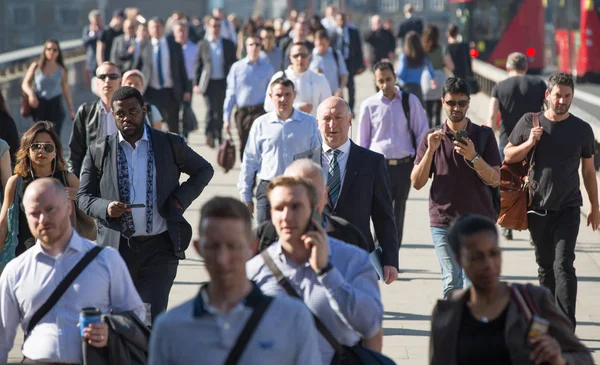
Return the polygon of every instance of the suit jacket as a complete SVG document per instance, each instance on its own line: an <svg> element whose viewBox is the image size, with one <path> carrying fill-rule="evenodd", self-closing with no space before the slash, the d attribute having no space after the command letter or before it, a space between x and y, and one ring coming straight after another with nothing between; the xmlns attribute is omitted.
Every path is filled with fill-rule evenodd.
<svg viewBox="0 0 600 365"><path fill-rule="evenodd" d="M333 231L327 232L328 235L342 241L356 246L368 251L369 246L365 237L358 228L343 218L324 214L324 215L333 228ZM271 220L267 220L255 228L255 234L259 241L258 251L261 252L279 239L276 229Z"/></svg>
<svg viewBox="0 0 600 365"><path fill-rule="evenodd" d="M91 143L97 139L101 120L101 114L100 99L97 99L96 101L85 103L80 106L76 114L73 125L69 142L70 154L68 161L68 168L75 176L80 177L81 170L88 147Z"/></svg>
<svg viewBox="0 0 600 365"><path fill-rule="evenodd" d="M398 30L397 37L403 40L406 35L409 31L414 31L421 35L422 35L424 26L422 19L412 16L411 18L407 19L400 23Z"/></svg>
<svg viewBox="0 0 600 365"><path fill-rule="evenodd" d="M455 292L450 300L439 300L432 313L431 326L429 365L456 365L456 352L463 311L470 296L470 290L460 290ZM553 297L546 288L529 285L525 286L538 315L550 321L549 334L559 342L563 356L569 364L593 364L592 357L586 348L577 338L574 334L574 329L569 321L557 308ZM512 364L534 365L533 361L529 359L531 351L525 343L529 325L515 300L511 300L508 305L508 310L504 330L505 338Z"/></svg>
<svg viewBox="0 0 600 365"><path fill-rule="evenodd" d="M203 38L198 44L198 51L195 65L194 84L199 86L202 93L206 92L210 78L212 66L210 48L210 42ZM232 65L237 61L236 54L236 47L233 42L221 37L223 52L224 78L226 79Z"/></svg>
<svg viewBox="0 0 600 365"><path fill-rule="evenodd" d="M391 193L391 186L384 157L380 154L361 147L352 142L339 197L335 207L329 202L325 209L325 213L341 217L354 225L362 232L368 243L368 251L373 251L375 247L373 237L370 230L370 219L372 218L377 238L383 250L383 265L398 267L398 241L392 204ZM309 158L322 167L322 147L319 146L313 150L296 155L293 159Z"/></svg>
<svg viewBox="0 0 600 365"><path fill-rule="evenodd" d="M135 38L125 39L125 35L120 35L114 39L111 49L110 61L116 64L119 68L122 74L134 68L133 65L136 64L139 58L139 53L136 58L135 52L132 54L127 51L131 45L135 46Z"/></svg>
<svg viewBox="0 0 600 365"><path fill-rule="evenodd" d="M139 52L138 56L134 61L131 67L134 69L140 70L144 76L146 80L146 86L148 86L152 76L153 64L153 50L152 45L150 39L146 39L141 41L139 45Z"/></svg>
<svg viewBox="0 0 600 365"><path fill-rule="evenodd" d="M173 95L176 101L179 103L183 102L183 94L186 92L191 92L191 85L189 85L183 52L181 45L168 37L165 37L169 50L171 76L173 83ZM152 41L149 38L140 50L141 57L141 61L147 68L149 63L154 68L154 61ZM152 68L150 68L148 77L146 81L148 86L150 87L152 75ZM140 65L134 65L134 67L141 70ZM146 72L142 71L146 77Z"/></svg>
<svg viewBox="0 0 600 365"><path fill-rule="evenodd" d="M350 40L349 45L349 57L345 59L348 70L350 75L354 75L359 68L365 68L364 58L363 54L362 45L362 41L358 29L352 27L348 27L348 32ZM335 31L330 34L331 39L331 43L335 48L337 45L339 34ZM343 53L343 49L338 48L339 51Z"/></svg>
<svg viewBox="0 0 600 365"><path fill-rule="evenodd" d="M159 213L167 222L168 233L174 246L175 255L183 259L192 235L192 230L190 225L183 216L186 209L200 194L212 178L214 171L211 165L203 158L191 149L180 136L171 135L177 142L170 146L169 137L166 132L149 128L150 137L153 145L156 173L157 204ZM116 149L118 141L117 133L105 138L95 141L88 149L82 170L80 186L77 196L77 206L87 214L97 219L98 227L98 244L104 246L110 246L118 249L120 237L120 219L112 218L107 215L107 209L110 202L120 200L117 178L117 164ZM175 150L179 150L179 155L184 156L182 165L178 166L177 158L174 154ZM189 179L180 185L179 180L182 172L189 175ZM102 162L95 162L96 156L105 156ZM96 166L103 163L101 177ZM176 207L175 199L181 203L182 209ZM102 149L103 153L97 153L96 148Z"/></svg>

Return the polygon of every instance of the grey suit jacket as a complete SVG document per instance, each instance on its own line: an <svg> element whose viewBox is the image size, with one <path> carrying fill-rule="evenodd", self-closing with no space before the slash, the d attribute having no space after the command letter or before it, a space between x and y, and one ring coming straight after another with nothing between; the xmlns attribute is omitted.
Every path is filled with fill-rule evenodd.
<svg viewBox="0 0 600 365"><path fill-rule="evenodd" d="M129 47L135 44L135 38L126 40L124 35L120 35L114 39L111 49L110 61L116 64L119 68L122 74L134 68L133 65L137 62L139 58L139 53L136 58L134 53L132 54L128 52Z"/></svg>
<svg viewBox="0 0 600 365"><path fill-rule="evenodd" d="M334 207L329 200L324 212L331 215L341 217L356 226L366 238L369 246L368 250L372 252L375 248L373 236L370 229L370 219L372 218L377 238L383 250L383 265L398 267L398 241L392 204L391 193L391 185L384 157L380 154L361 147L351 142L350 150L345 173L343 177L341 192ZM313 150L304 152L295 156L294 159L305 158L311 159L320 166L322 166L322 147L319 146Z"/></svg>
<svg viewBox="0 0 600 365"><path fill-rule="evenodd" d="M205 39L198 42L198 52L195 66L194 85L198 85L202 93L206 92L210 78L212 66L210 48L210 42ZM222 38L224 69L224 76L226 78L232 65L236 62L236 49L234 43L227 39Z"/></svg>
<svg viewBox="0 0 600 365"><path fill-rule="evenodd" d="M134 69L140 70L144 76L146 81L146 85L147 87L152 76L153 64L153 60L152 45L150 40L146 39L139 43L139 55L134 61L131 67Z"/></svg>
<svg viewBox="0 0 600 365"><path fill-rule="evenodd" d="M158 213L167 221L168 232L174 247L175 255L183 259L192 235L192 230L190 225L183 216L184 212L199 195L212 178L214 171L211 165L203 158L189 147L180 136L173 135L169 137L166 132L149 128L155 155L156 180ZM120 200L117 178L116 146L118 142L117 133L104 139L95 141L88 149L83 166L80 185L77 197L77 206L87 214L97 219L98 225L98 244L104 246L110 246L118 249L120 238L120 218L112 218L107 215L107 209L110 202ZM174 153L175 149L181 152L177 155L183 156L183 162L179 167ZM190 176L187 181L180 185L179 178L182 172ZM172 138L177 141L172 146L167 138ZM101 161L95 161L96 156L104 156ZM102 167L102 174L98 172L97 165ZM177 208L176 201L180 202L182 209ZM95 149L101 149L100 153Z"/></svg>

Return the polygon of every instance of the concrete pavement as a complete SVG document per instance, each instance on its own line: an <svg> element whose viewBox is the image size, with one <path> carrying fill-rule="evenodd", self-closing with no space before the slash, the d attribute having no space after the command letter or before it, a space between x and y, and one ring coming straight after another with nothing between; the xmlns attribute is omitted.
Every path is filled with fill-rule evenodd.
<svg viewBox="0 0 600 365"><path fill-rule="evenodd" d="M436 300L441 296L441 281L439 275L439 267L429 232L428 199L429 184L420 191L412 190L408 201L403 244L400 253L400 265L402 272L398 280L391 285L381 285L385 313L384 320L384 353L392 358L399 364L426 364L428 357L430 315ZM600 299L600 233L595 233L583 223L580 229L576 263L579 285L577 315L578 321L577 334L594 353L594 360L600 363L600 314L597 310ZM190 135L189 144L215 166L215 175L211 183L202 194L188 209L185 215L194 228L196 238L200 206L215 195L238 197L236 186L239 169L239 159L233 170L226 174L216 165L216 151L206 147L202 127ZM516 232L514 241L502 241L503 253L503 278L508 281L537 283L537 268L527 232ZM169 306L173 307L193 297L201 284L209 280L202 261L191 246L187 251L187 259L180 264L175 283L171 292ZM362 100L374 93L372 74L367 73L356 78L357 86L357 113ZM194 108L199 120L204 120L204 101L196 95ZM473 97L472 104L487 108L487 98L481 95ZM20 340L11 353L11 361L20 362ZM471 118L480 121L474 113L470 113ZM23 339L20 332L16 339Z"/></svg>

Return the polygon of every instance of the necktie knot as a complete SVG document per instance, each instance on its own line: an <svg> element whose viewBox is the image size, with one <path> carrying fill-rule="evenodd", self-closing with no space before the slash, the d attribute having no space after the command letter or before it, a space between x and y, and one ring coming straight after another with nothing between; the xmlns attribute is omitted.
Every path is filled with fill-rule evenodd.
<svg viewBox="0 0 600 365"><path fill-rule="evenodd" d="M341 153L341 151L337 149L333 149L332 152L333 157L336 161L337 159Z"/></svg>

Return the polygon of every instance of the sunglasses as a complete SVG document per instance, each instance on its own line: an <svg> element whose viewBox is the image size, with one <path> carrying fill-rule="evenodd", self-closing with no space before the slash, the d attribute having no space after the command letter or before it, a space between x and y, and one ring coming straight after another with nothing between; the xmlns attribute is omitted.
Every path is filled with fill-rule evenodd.
<svg viewBox="0 0 600 365"><path fill-rule="evenodd" d="M43 149L45 152L46 153L51 153L55 151L55 146L51 143L33 143L31 146L31 150L35 152L37 152Z"/></svg>
<svg viewBox="0 0 600 365"><path fill-rule="evenodd" d="M469 105L469 100L462 100L458 101L450 100L444 100L444 103L450 107L454 107L458 105L459 107L463 108Z"/></svg>
<svg viewBox="0 0 600 365"><path fill-rule="evenodd" d="M292 54L292 58L296 59L297 58L307 58L309 55L306 53L301 53L293 55Z"/></svg>
<svg viewBox="0 0 600 365"><path fill-rule="evenodd" d="M116 80L120 78L121 77L119 74L113 73L111 74L103 74L97 75L97 78L104 81L105 79Z"/></svg>

